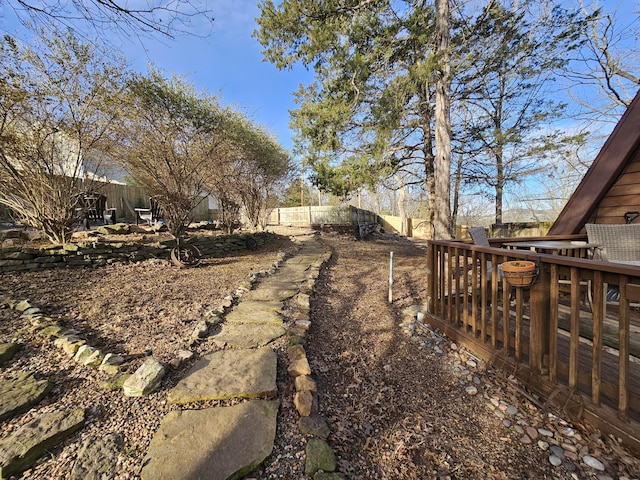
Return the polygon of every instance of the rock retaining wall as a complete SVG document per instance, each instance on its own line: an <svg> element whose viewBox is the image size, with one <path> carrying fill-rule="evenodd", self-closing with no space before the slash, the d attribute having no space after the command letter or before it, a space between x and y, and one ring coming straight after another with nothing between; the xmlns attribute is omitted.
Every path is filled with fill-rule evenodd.
<svg viewBox="0 0 640 480"><path fill-rule="evenodd" d="M37 248L22 246L4 248L0 250L0 272L42 270L55 268L103 266L107 264L135 262L151 258L169 259L171 248L175 245L174 241L163 242L152 246L121 243L108 243L95 241L72 243L61 245L49 245ZM245 250L258 248L272 241L275 235L271 233L266 232L254 234L192 237L188 243L196 246L201 252L204 257L218 257Z"/></svg>

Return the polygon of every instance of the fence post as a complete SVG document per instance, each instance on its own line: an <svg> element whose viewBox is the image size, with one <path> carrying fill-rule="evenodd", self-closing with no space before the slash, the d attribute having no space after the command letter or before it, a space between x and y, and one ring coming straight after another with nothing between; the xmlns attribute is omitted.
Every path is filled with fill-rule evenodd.
<svg viewBox="0 0 640 480"><path fill-rule="evenodd" d="M538 258L536 262L538 266L538 276L537 280L530 289L530 355L529 362L532 369L543 374L546 373L545 358L549 354L550 322L550 274Z"/></svg>
<svg viewBox="0 0 640 480"><path fill-rule="evenodd" d="M389 274L389 285L388 298L388 302L391 303L393 302L393 251L390 252Z"/></svg>

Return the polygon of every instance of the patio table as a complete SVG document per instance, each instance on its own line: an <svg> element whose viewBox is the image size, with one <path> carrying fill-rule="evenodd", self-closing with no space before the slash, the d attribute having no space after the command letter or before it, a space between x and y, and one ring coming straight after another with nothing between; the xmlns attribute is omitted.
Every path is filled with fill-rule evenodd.
<svg viewBox="0 0 640 480"><path fill-rule="evenodd" d="M612 263L618 263L633 266L639 266L640 268L640 260L630 260L626 261L620 260L611 260Z"/></svg>
<svg viewBox="0 0 640 480"><path fill-rule="evenodd" d="M600 246L600 244L590 243L583 241L543 240L537 240L533 241L507 242L502 245L511 248L526 248L537 251L541 250L546 251L550 251L555 254L562 250L572 250L585 249L592 250Z"/></svg>

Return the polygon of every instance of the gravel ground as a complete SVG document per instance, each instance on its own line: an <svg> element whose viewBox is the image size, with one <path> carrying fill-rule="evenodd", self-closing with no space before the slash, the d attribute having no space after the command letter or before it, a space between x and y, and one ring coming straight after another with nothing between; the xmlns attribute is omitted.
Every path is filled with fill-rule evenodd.
<svg viewBox="0 0 640 480"><path fill-rule="evenodd" d="M152 260L126 265L113 265L95 269L72 269L3 274L0 283L0 295L8 295L16 299L27 299L63 326L79 330L88 343L106 352L117 353L127 358L124 369L132 374L150 354L166 366L189 341L195 326L205 313L220 306L256 273L266 275L283 252L293 251L294 243L286 236L279 236L276 241L259 250L223 258L205 259L197 269L177 269L166 261ZM188 347L197 355L177 369L168 369L160 390L144 398L126 398L120 390L106 390L101 386L109 379L105 374L76 364L50 342L29 334L27 322L16 312L7 308L0 308L0 341L19 341L23 347L15 359L0 370L0 376L10 376L22 370L36 371L39 377L47 377L55 382L55 388L39 406L14 420L0 424L0 436L4 437L43 413L66 406L82 406L89 414L85 428L38 462L37 466L23 474L23 478L62 479L70 472L80 447L87 437L117 432L124 436L124 452L116 468L116 479L136 478L149 443L164 414L179 407L165 404L166 395L199 356L212 348L206 341ZM220 403L212 402L205 405L191 405L195 409ZM277 350L283 350L284 346L276 345Z"/></svg>
<svg viewBox="0 0 640 480"><path fill-rule="evenodd" d="M425 302L425 251L407 240L384 235L370 241L357 241L344 236L325 234L320 239L331 247L334 255L321 272L313 299L307 352L317 384L320 414L327 420L332 432L328 440L338 459L338 470L350 479L415 479L448 478L465 479L576 478L623 479L640 478L640 462L616 442L585 426L564 421L561 413L543 409L512 377L490 368L438 333L421 324L402 324L404 308ZM219 259L206 259L199 268L179 270L160 260L82 270L60 270L2 275L0 293L31 301L63 324L86 333L92 345L127 357L126 369L133 372L148 354L167 364L189 338L195 325L206 312L217 307L256 271L265 274L284 251L293 251L294 244L283 235L278 241L256 252ZM111 391L101 388L107 377L91 369L77 366L56 348L29 335L24 321L12 310L0 308L0 340L18 340L25 345L16 360L0 371L3 376L28 368L55 380L56 387L45 401L19 418L0 425L2 438L41 413L65 405L84 406L89 413L86 428L52 451L21 478L66 478L85 438L117 431L124 435L124 451L116 468L116 479L137 478L148 443L165 413L176 407L165 404L166 394L193 362L169 371L160 390L144 398L126 398L120 390ZM303 479L305 438L298 433L292 381L287 375L283 339L273 346L279 356L278 381L280 406L274 452L249 479ZM394 303L387 303L389 251L394 251ZM206 340L191 347L198 357L210 348ZM588 456L600 461L604 471L588 466L583 459ZM557 467L552 464L554 454L561 460Z"/></svg>
<svg viewBox="0 0 640 480"><path fill-rule="evenodd" d="M313 308L308 353L312 369L318 381L320 413L329 421L332 432L329 440L338 458L339 470L351 479L426 479L445 478L468 479L609 479L640 478L640 462L622 448L618 442L580 424L573 424L563 419L562 413L545 408L511 376L491 368L427 326L405 320L402 310L416 304L425 304L426 255L414 243L392 236L379 236L376 241L351 241L342 237L324 236L334 253L318 282ZM388 304L388 268L390 251L394 252L393 304Z"/></svg>

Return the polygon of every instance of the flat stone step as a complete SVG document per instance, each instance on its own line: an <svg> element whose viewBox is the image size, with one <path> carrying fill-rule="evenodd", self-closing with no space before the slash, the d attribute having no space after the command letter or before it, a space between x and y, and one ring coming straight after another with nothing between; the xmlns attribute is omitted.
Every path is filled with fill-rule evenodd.
<svg viewBox="0 0 640 480"><path fill-rule="evenodd" d="M294 296L299 291L299 282L282 280L279 274L277 279L270 278L262 283L255 289L250 291L245 294L242 301L238 306L242 306L245 301L260 302L267 302L273 301L282 302Z"/></svg>
<svg viewBox="0 0 640 480"><path fill-rule="evenodd" d="M228 347L239 349L251 349L265 346L274 340L286 334L286 330L281 325L248 323L226 323L222 325L220 332L213 337L216 341L225 343Z"/></svg>
<svg viewBox="0 0 640 480"><path fill-rule="evenodd" d="M255 323L281 325L283 324L283 320L279 313L283 307L282 303L278 301L260 301L254 298L246 298L254 291L249 291L242 300L225 318L226 322L233 323ZM272 300L274 297L267 297L262 300ZM297 292L296 290L291 296Z"/></svg>
<svg viewBox="0 0 640 480"><path fill-rule="evenodd" d="M182 404L200 401L219 400L234 398L253 398L274 397L277 393L276 377L277 359L276 353L269 348L264 348L245 350L221 350L203 356L192 368L182 380L169 392L167 402L174 404Z"/></svg>
<svg viewBox="0 0 640 480"><path fill-rule="evenodd" d="M112 478L114 467L117 463L118 459L118 455L122 452L123 444L123 440L122 435L115 433L111 433L99 438L91 437L86 440L81 448L68 480L89 480L107 478Z"/></svg>
<svg viewBox="0 0 640 480"><path fill-rule="evenodd" d="M4 479L24 471L33 466L38 459L63 440L84 426L84 412L82 408L67 411L59 411L42 414L36 419L25 425L9 436L0 441L0 478Z"/></svg>
<svg viewBox="0 0 640 480"><path fill-rule="evenodd" d="M28 410L46 396L52 388L54 384L45 379L37 380L32 372L24 372L14 377L0 379L0 421L13 417Z"/></svg>
<svg viewBox="0 0 640 480"><path fill-rule="evenodd" d="M159 479L176 480L225 480L242 478L259 466L272 451L275 437L278 401L251 400L231 407L220 407L198 410L171 411L165 417L150 444L141 474L141 480L155 480Z"/></svg>

